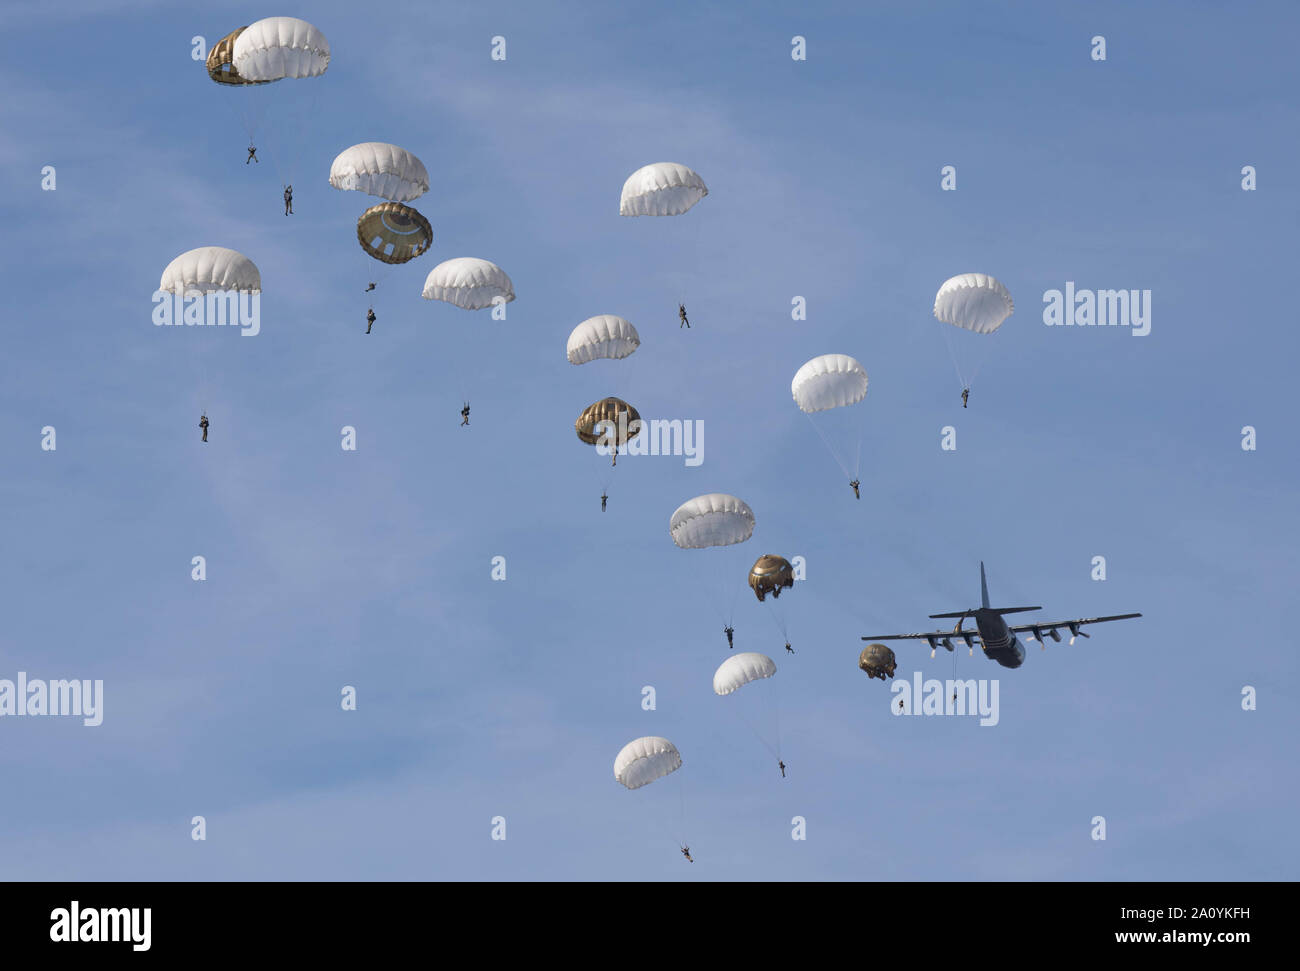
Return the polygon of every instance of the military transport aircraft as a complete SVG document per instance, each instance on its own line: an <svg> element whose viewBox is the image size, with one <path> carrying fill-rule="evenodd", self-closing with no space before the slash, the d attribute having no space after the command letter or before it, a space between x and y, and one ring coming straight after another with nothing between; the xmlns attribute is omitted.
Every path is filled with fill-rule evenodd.
<svg viewBox="0 0 1300 971"><path fill-rule="evenodd" d="M1141 617L1140 613L1085 618L1069 621L1008 626L1003 619L1004 614L1041 610L1040 606L1001 608L990 608L984 566L981 561L981 607L959 612L930 615L931 619L960 618L952 631L862 637L866 641L881 641L911 639L927 641L931 648L931 658L940 644L950 652L954 650L952 638L961 638L972 652L978 642L987 656L1007 668L1017 668L1024 662L1025 652L1016 635L1022 633L1032 634L1028 639L1037 641L1045 648L1046 636L1060 642L1059 629L1068 629L1071 635L1069 643L1073 644L1077 636L1090 637L1081 627L1090 624ZM967 617L973 617L977 631L963 631L962 625Z"/></svg>

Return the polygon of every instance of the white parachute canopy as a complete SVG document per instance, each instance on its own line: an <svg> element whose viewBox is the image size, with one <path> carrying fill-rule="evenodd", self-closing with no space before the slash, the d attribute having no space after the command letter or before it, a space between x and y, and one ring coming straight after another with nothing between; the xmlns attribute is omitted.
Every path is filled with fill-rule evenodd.
<svg viewBox="0 0 1300 971"><path fill-rule="evenodd" d="M645 166L633 173L625 182L620 201L620 214L624 216L670 216L683 214L709 193L700 176L687 166L668 161Z"/></svg>
<svg viewBox="0 0 1300 971"><path fill-rule="evenodd" d="M164 269L158 289L183 296L203 293L231 291L253 293L261 293L260 272L249 258L234 250L222 247L209 246L189 250L176 258Z"/></svg>
<svg viewBox="0 0 1300 971"><path fill-rule="evenodd" d="M703 548L736 544L749 539L755 526L754 513L744 501L732 495L715 493L696 497L682 504L673 514L670 521L670 532L676 545L681 548Z"/></svg>
<svg viewBox="0 0 1300 971"><path fill-rule="evenodd" d="M232 67L241 77L253 81L270 81L282 79L316 77L326 72L330 59L330 46L323 34L314 26L302 20L289 17L273 17L257 21L243 30L235 41L232 52Z"/></svg>
<svg viewBox="0 0 1300 971"><path fill-rule="evenodd" d="M570 363L580 365L598 359L621 359L629 356L639 347L640 339L635 327L624 318L614 315L605 314L592 317L579 324L570 334L567 344L567 358Z"/></svg>
<svg viewBox="0 0 1300 971"><path fill-rule="evenodd" d="M368 142L352 146L338 155L330 166L329 183L337 189L358 191L400 203L416 199L429 189L428 173L423 163L409 151L388 143Z"/></svg>
<svg viewBox="0 0 1300 971"><path fill-rule="evenodd" d="M426 299L443 301L465 309L475 310L492 306L494 298L501 297L507 303L516 298L511 280L500 267L489 261L477 258L459 257L438 264L427 276L422 295Z"/></svg>
<svg viewBox="0 0 1300 971"><path fill-rule="evenodd" d="M1006 287L993 277L982 273L966 273L951 278L944 282L936 295L933 313L940 321L981 334L989 334L997 330L1006 318L1014 312L1014 302Z"/></svg>
<svg viewBox="0 0 1300 971"><path fill-rule="evenodd" d="M730 657L719 666L713 678L713 691L720 696L731 694L744 685L756 680L772 677L776 672L776 667L772 659L760 653L745 652Z"/></svg>
<svg viewBox="0 0 1300 971"><path fill-rule="evenodd" d="M682 766L680 754L676 747L666 738L655 736L648 736L634 740L623 747L614 762L614 775L617 781L629 789L636 789L671 773Z"/></svg>
<svg viewBox="0 0 1300 971"><path fill-rule="evenodd" d="M860 363L854 358L841 354L828 354L812 359L799 368L792 381L792 393L794 400L801 410L809 414L857 403L865 397L868 385L868 376Z"/></svg>

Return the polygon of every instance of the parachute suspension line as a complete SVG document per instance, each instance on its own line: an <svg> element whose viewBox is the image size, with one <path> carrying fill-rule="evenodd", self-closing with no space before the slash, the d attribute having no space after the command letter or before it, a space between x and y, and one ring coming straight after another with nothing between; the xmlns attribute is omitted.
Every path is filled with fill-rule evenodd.
<svg viewBox="0 0 1300 971"><path fill-rule="evenodd" d="M307 131L307 118L315 116L315 109L319 88L319 84L310 84L310 90L307 94L306 104L299 103L294 106L297 110L293 112L292 127L292 139L289 152L289 182L293 182L298 174Z"/></svg>
<svg viewBox="0 0 1300 971"><path fill-rule="evenodd" d="M780 761L780 756L779 752L755 726L748 715L741 706L736 706L740 718L747 728L760 742L767 751Z"/></svg>
<svg viewBox="0 0 1300 971"><path fill-rule="evenodd" d="M772 694L773 716L775 727L775 736L776 752L778 761L783 761L781 753L780 711L779 698L779 694L774 684Z"/></svg>
<svg viewBox="0 0 1300 971"><path fill-rule="evenodd" d="M766 689L771 695L760 703L754 704L755 714L761 713L763 718L771 723L774 738L770 742L768 736L757 728L753 722L745 702L739 699L733 706L741 720L747 728L760 742L763 746L778 762L782 761L780 738L779 698L776 684L771 684ZM764 680L770 682L770 678Z"/></svg>
<svg viewBox="0 0 1300 971"><path fill-rule="evenodd" d="M685 214L682 218L697 217L692 220L694 224L690 231L691 237L690 251L691 255L690 269L687 274L688 278L685 288L690 292L683 295L683 301L687 295L693 300L697 298L700 292L697 285L703 274L703 262L700 255L702 230L703 226L699 213L693 207L691 211ZM689 302L687 305L688 319L691 308Z"/></svg>
<svg viewBox="0 0 1300 971"><path fill-rule="evenodd" d="M259 147L259 153L267 156L276 172L276 178L282 189L288 184L285 171L280 154L276 149L275 145L276 139L263 138L264 145Z"/></svg>
<svg viewBox="0 0 1300 971"><path fill-rule="evenodd" d="M634 352L627 357L609 362L613 366L609 371L617 388L616 395L630 401L635 397L635 392L638 386L639 369L635 362L638 353ZM588 367L598 362L591 362Z"/></svg>
<svg viewBox="0 0 1300 971"><path fill-rule="evenodd" d="M990 351L988 343L996 334L996 330L993 334L980 335L981 350L975 355L974 369L970 377L969 382L965 387L972 387L978 374L989 355Z"/></svg>
<svg viewBox="0 0 1300 971"><path fill-rule="evenodd" d="M467 402L471 404L471 422L473 421L472 408L477 392L487 385L481 364L470 367L458 367L454 369L458 399L457 409ZM462 350L470 361L481 361L488 339L482 333L470 328L470 332L465 335L465 344ZM611 455L601 456L595 453L595 446L587 446L596 458L605 464L604 481L606 485L610 482L616 469L611 466ZM478 314L490 314L492 311L486 309L474 311L461 308L452 308L442 303L441 309L450 314L470 315L471 320ZM501 322L492 321L489 316L486 322L495 328L500 326Z"/></svg>
<svg viewBox="0 0 1300 971"><path fill-rule="evenodd" d="M268 86L264 140L282 190L286 185L291 184L288 167L288 152L284 148L289 138L289 132L283 116L287 115L282 86L292 82L283 79Z"/></svg>
<svg viewBox="0 0 1300 971"><path fill-rule="evenodd" d="M201 364L201 376L200 393L202 409L201 413L206 415L209 402L212 392L212 387L208 371L206 360L203 360Z"/></svg>
<svg viewBox="0 0 1300 971"><path fill-rule="evenodd" d="M186 337L193 341L195 350L190 353L197 355L199 388L198 389L201 407L201 416L208 416L208 410L212 397L216 396L212 376L213 370L201 338L205 336L202 328L187 329Z"/></svg>
<svg viewBox="0 0 1300 971"><path fill-rule="evenodd" d="M939 325L943 332L943 337L956 373L957 375L960 387L964 389L970 386L962 375L961 369L952 342L953 336L950 332L950 326L939 321Z"/></svg>
<svg viewBox="0 0 1300 971"><path fill-rule="evenodd" d="M685 840L685 816L684 783L679 776L676 781L676 785L679 799L677 827L678 843L683 847L688 845Z"/></svg>
<svg viewBox="0 0 1300 971"><path fill-rule="evenodd" d="M324 78L315 78L308 81L310 89L305 99L298 98L284 113L289 120L289 130L287 134L289 138L288 163L288 183L292 183L297 174L308 131L308 120L315 117L320 93L319 83L310 83L310 81L320 82ZM296 89L290 91L291 96L297 94Z"/></svg>
<svg viewBox="0 0 1300 971"><path fill-rule="evenodd" d="M731 597L728 606L728 625L730 626L734 618L736 603L741 591L739 584L733 585Z"/></svg>
<svg viewBox="0 0 1300 971"><path fill-rule="evenodd" d="M462 404L467 402L471 404L471 418L473 399L472 395L473 389L469 369L455 368L457 379L457 392ZM609 456L601 456L595 453L595 449L592 445L592 452L596 459L605 463L606 468L604 475L603 484L607 485L613 470L609 468Z"/></svg>
<svg viewBox="0 0 1300 971"><path fill-rule="evenodd" d="M689 318L697 291L695 285L702 274L699 257L700 222L694 208L689 212L675 216L658 218L654 221L668 224L668 228L664 235L668 237L670 250L662 265L668 268L666 276L674 290L673 299L677 302L685 304ZM677 321L676 308L664 308L665 318L671 313L671 319ZM683 228L680 223L688 219L692 225ZM677 329L683 329L678 321Z"/></svg>
<svg viewBox="0 0 1300 971"><path fill-rule="evenodd" d="M805 412L806 416L817 432L828 450L845 475L847 479L852 479L856 477L850 473L848 468L831 442L811 414Z"/></svg>
<svg viewBox="0 0 1300 971"><path fill-rule="evenodd" d="M307 132L307 119L313 116L320 93L318 84L320 77L307 80L297 79L282 79L257 89L263 93L262 115L265 131L266 152L270 157L282 188L294 183ZM300 86L308 82L310 90L303 91Z"/></svg>
<svg viewBox="0 0 1300 971"><path fill-rule="evenodd" d="M725 591L721 586L721 582L715 577L713 583L705 582L706 583L691 582L691 590L724 622L724 626L733 626L722 606ZM717 571L709 571L710 575L716 575ZM715 588L715 583L720 585ZM692 577L696 576L693 572Z"/></svg>
<svg viewBox="0 0 1300 971"><path fill-rule="evenodd" d="M239 106L238 113L242 124L249 138L250 144L254 144L261 127L265 110L265 100L257 87L246 88L238 87L229 93L236 98L243 99Z"/></svg>
<svg viewBox="0 0 1300 971"><path fill-rule="evenodd" d="M375 281L378 285L384 285L388 284L393 273L398 269L398 265L375 260L363 251L362 257L373 264L378 264L378 269L375 276ZM380 286L377 286L374 292L378 292Z"/></svg>
<svg viewBox="0 0 1300 971"><path fill-rule="evenodd" d="M601 487L602 493L608 494L609 488L612 483L617 467L611 464L610 455L600 455L597 451L595 446L588 446L591 456L590 461L594 462L594 474ZM468 401L471 400L463 395L462 400ZM462 379L462 393L465 391Z"/></svg>
<svg viewBox="0 0 1300 971"><path fill-rule="evenodd" d="M860 475L863 433L865 426L865 419L866 413L865 409L860 407L864 402L857 402L860 412L858 418L856 453L853 480L856 481L860 480Z"/></svg>
<svg viewBox="0 0 1300 971"><path fill-rule="evenodd" d="M788 633L787 624L782 616L779 620L775 604L766 604L767 608L767 613L784 638L788 641Z"/></svg>
<svg viewBox="0 0 1300 971"><path fill-rule="evenodd" d="M735 601L735 591L728 599L728 584L729 574L726 569L711 569L712 583L715 591L713 595L716 608L724 620L726 627L734 627Z"/></svg>

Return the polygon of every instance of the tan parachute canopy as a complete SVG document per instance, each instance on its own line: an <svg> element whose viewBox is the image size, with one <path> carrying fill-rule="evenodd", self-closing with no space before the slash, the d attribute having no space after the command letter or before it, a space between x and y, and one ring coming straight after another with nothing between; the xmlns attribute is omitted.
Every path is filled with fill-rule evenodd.
<svg viewBox="0 0 1300 971"><path fill-rule="evenodd" d="M792 565L784 557L768 554L760 557L751 568L748 579L749 585L761 602L767 593L771 594L778 599L782 588L792 588L794 584Z"/></svg>
<svg viewBox="0 0 1300 971"><path fill-rule="evenodd" d="M243 77L233 67L233 52L235 41L243 31L247 29L247 25L233 31L217 42L209 52L206 62L206 67L210 77L214 82L233 85L257 85L271 83L267 80L254 80Z"/></svg>
<svg viewBox="0 0 1300 971"><path fill-rule="evenodd" d="M594 445L602 443L623 446L641 431L641 420L636 408L616 397L609 397L596 402L585 409L575 422L575 429L578 436L584 443ZM621 412L626 414L626 433L619 425Z"/></svg>
<svg viewBox="0 0 1300 971"><path fill-rule="evenodd" d="M366 209L357 222L357 237L362 248L375 259L388 264L402 264L422 255L432 244L432 230L428 220L415 209L395 202L388 202Z"/></svg>
<svg viewBox="0 0 1300 971"><path fill-rule="evenodd" d="M884 644L874 643L868 645L861 651L858 666L872 678L878 678L884 681L887 675L892 679L896 668L896 658L893 651Z"/></svg>

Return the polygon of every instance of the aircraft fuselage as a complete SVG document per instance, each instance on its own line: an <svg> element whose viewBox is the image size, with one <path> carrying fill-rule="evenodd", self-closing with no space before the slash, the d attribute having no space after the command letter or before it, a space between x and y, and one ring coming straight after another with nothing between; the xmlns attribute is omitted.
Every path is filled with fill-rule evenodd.
<svg viewBox="0 0 1300 971"><path fill-rule="evenodd" d="M1007 668L1019 668L1025 659L1025 651L1015 635L1010 631L1001 614L994 609L980 608L975 611L973 615L986 656Z"/></svg>

